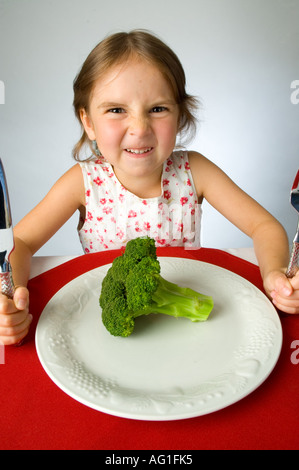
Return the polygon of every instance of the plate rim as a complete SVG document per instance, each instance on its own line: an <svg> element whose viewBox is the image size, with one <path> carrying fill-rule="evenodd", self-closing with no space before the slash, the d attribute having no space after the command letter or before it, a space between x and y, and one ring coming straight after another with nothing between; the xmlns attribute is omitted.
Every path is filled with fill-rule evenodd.
<svg viewBox="0 0 299 470"><path fill-rule="evenodd" d="M217 412L237 403L247 397L261 386L269 377L275 368L280 357L283 343L283 333L281 321L277 311L264 292L251 282L239 274L229 269L223 267L216 264L191 258L178 257L174 256L158 256L159 261L167 260L172 261L185 261L196 264L207 265L221 271L229 273L232 277L240 278L243 282L247 283L258 292L260 297L264 297L274 313L277 328L276 339L277 344L275 349L276 353L274 358L272 358L271 367L268 368L266 373L260 378L254 386L244 390L243 393L239 392L235 398L228 400L227 404L221 405L220 407L210 406L206 406L203 412L197 408L193 411L175 414L174 411L171 415L142 413L137 411L124 411L114 410L107 406L97 404L93 401L78 395L62 383L55 375L44 359L39 343L39 333L41 326L41 318L54 297L58 295L72 283L82 277L101 269L108 269L112 263L106 263L86 271L76 276L70 281L65 284L53 294L44 307L39 317L35 333L35 343L37 355L40 363L45 372L57 387L74 400L92 409L117 417L145 421L169 421L180 420L198 417Z"/></svg>

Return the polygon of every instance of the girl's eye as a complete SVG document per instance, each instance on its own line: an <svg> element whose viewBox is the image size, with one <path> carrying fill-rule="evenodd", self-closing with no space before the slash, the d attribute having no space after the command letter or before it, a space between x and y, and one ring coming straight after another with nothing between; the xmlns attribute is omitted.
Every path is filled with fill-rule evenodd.
<svg viewBox="0 0 299 470"><path fill-rule="evenodd" d="M125 112L123 108L111 108L113 109L109 109L108 112L111 113L117 114Z"/></svg>
<svg viewBox="0 0 299 470"><path fill-rule="evenodd" d="M167 109L167 108L163 106L154 106L156 107L152 108L152 112L155 113L160 113L168 110Z"/></svg>

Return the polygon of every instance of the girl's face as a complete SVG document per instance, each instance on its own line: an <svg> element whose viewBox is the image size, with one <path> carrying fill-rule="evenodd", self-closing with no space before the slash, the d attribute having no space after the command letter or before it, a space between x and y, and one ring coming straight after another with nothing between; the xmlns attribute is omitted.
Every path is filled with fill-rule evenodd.
<svg viewBox="0 0 299 470"><path fill-rule="evenodd" d="M123 185L129 189L134 177L145 182L150 177L153 184L159 184L163 162L170 156L174 148L178 129L179 111L170 86L157 67L143 60L136 58L114 67L105 74L96 84L90 101L89 112L81 111L81 119L87 134L90 140L96 140L103 157L114 167L114 172Z"/></svg>

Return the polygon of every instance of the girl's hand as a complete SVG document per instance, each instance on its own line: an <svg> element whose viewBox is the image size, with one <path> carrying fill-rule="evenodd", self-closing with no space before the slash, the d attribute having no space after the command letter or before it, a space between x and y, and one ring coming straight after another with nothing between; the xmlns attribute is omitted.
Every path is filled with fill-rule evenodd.
<svg viewBox="0 0 299 470"><path fill-rule="evenodd" d="M283 272L279 271L273 271L269 273L264 282L264 286L267 293L272 299L273 303L277 308L283 312L290 314L299 314L299 270L296 274L292 279L288 279Z"/></svg>
<svg viewBox="0 0 299 470"><path fill-rule="evenodd" d="M10 345L19 343L27 334L32 320L32 316L29 312L29 293L26 287L18 287L15 292L12 300L7 298L4 294L0 294L0 343L4 345Z"/></svg>

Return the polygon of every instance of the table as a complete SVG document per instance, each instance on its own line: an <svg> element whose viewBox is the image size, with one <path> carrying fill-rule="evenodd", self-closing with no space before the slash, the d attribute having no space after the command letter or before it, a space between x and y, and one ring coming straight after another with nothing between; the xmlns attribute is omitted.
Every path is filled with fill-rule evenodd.
<svg viewBox="0 0 299 470"><path fill-rule="evenodd" d="M67 262L75 259L80 257L79 253L78 255L56 256L36 256L32 258L32 263L30 275L30 279L58 266ZM250 262L257 265L257 260L254 251L253 247L243 247L239 248L229 248L221 250L237 257Z"/></svg>
<svg viewBox="0 0 299 470"><path fill-rule="evenodd" d="M30 332L22 347L5 347L5 364L0 365L0 390L1 404L0 449L35 450L51 449L64 450L158 450L241 449L299 449L299 439L297 430L299 414L299 346L298 353L290 346L299 340L299 317L279 313L283 330L283 345L281 355L274 370L266 381L255 391L241 401L224 409L205 416L177 421L146 422L115 417L89 408L72 399L56 386L43 370L36 353L34 337L36 325L44 307L57 290L77 276L100 265L110 263L119 252L115 251L76 257L45 257L34 259L29 284L31 308L34 318ZM181 248L163 248L158 251L158 256L176 256L202 260L228 269L244 277L262 290L262 280L252 251L243 252L236 250L219 251L215 249L185 250ZM237 254L249 259L240 259Z"/></svg>

